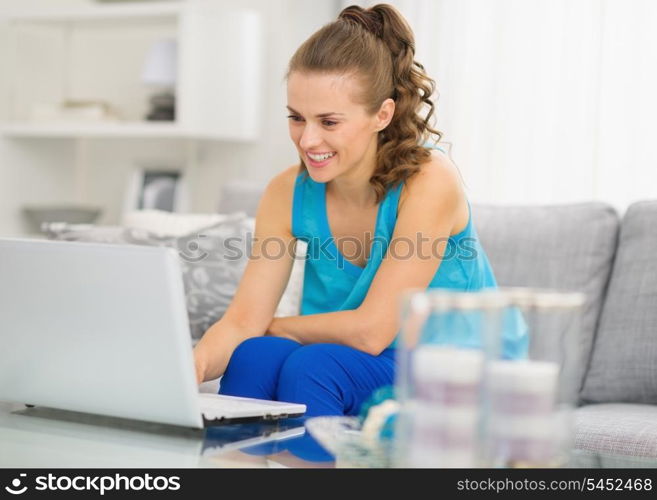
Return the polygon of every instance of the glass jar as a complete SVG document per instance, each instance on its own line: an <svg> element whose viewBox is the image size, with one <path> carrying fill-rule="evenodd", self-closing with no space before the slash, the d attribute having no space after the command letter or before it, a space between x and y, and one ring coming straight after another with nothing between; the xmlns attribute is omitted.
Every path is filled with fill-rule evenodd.
<svg viewBox="0 0 657 500"><path fill-rule="evenodd" d="M397 371L395 387L400 409L395 436L394 464L403 467L475 467L479 462L482 424L481 387L487 358L497 354L508 303L506 296L495 291L471 293L430 290L410 291L403 297L401 307L401 329L397 349Z"/></svg>
<svg viewBox="0 0 657 500"><path fill-rule="evenodd" d="M584 298L582 294L523 288L508 288L471 292L456 292L434 289L408 291L401 300L401 328L397 348L397 370L395 388L400 410L395 433L394 464L403 467L500 467L549 466L561 464L570 447L572 408L576 403L578 389L577 378L579 318Z"/></svg>
<svg viewBox="0 0 657 500"><path fill-rule="evenodd" d="M581 313L585 298L583 294L548 290L521 288L500 289L508 298L510 305L520 311L527 325L529 343L526 357L506 360L503 356L489 358L484 374L482 389L482 406L485 410L482 433L482 458L484 465L492 467L554 467L566 464L572 445L572 414L578 398L580 376L585 362L580 355L580 329Z"/></svg>

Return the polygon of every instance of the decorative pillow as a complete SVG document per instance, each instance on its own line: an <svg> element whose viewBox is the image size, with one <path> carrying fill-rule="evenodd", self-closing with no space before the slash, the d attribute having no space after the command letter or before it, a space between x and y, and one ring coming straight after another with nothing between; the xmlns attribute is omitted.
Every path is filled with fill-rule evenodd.
<svg viewBox="0 0 657 500"><path fill-rule="evenodd" d="M582 314L580 332L578 336L578 357L576 378L579 390L583 384L586 366L592 349L596 327L615 254L620 223L616 210L608 204L595 202L547 206L511 206L473 205L473 216L481 242L489 258L499 285L506 287L531 287L583 292L587 295ZM531 341L530 351L546 340L538 338L539 344Z"/></svg>
<svg viewBox="0 0 657 500"><path fill-rule="evenodd" d="M174 213L166 211L149 209L147 210L137 210L126 213L123 217L121 223L122 227L146 230L159 236L184 236L194 231L198 231L222 222L232 215L225 213L208 214L194 213L190 214L186 213ZM244 212L240 210L236 210L230 213Z"/></svg>
<svg viewBox="0 0 657 500"><path fill-rule="evenodd" d="M597 332L592 356L582 395L585 401L591 403L623 402L630 403L657 404L657 252L657 201L645 201L632 204L627 210L622 221L618 251Z"/></svg>
<svg viewBox="0 0 657 500"><path fill-rule="evenodd" d="M254 228L254 220L242 213L221 216L222 220L210 226L179 236L157 234L142 228L111 226L72 225L63 223L48 224L43 228L50 239L66 241L164 246L176 249L179 253L183 276L192 340L197 341L211 325L221 318L234 296L248 259L249 246ZM302 260L297 259L286 290L275 315L298 315L303 277Z"/></svg>

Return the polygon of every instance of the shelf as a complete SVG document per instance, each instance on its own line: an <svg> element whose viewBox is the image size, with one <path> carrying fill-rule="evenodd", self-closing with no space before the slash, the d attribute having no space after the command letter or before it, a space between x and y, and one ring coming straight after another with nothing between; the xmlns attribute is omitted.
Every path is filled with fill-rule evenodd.
<svg viewBox="0 0 657 500"><path fill-rule="evenodd" d="M93 5L77 8L44 9L38 12L20 12L10 13L6 18L11 22L41 23L48 22L68 22L125 19L171 17L179 15L185 4L180 2L151 2L153 3L137 4Z"/></svg>
<svg viewBox="0 0 657 500"><path fill-rule="evenodd" d="M216 134L186 129L178 124L172 123L146 122L129 122L127 123L64 123L44 124L22 123L7 124L0 126L0 134L6 137L15 138L73 138L77 137L120 138L186 138L231 141L242 141L249 140L237 135L233 137L224 133Z"/></svg>
<svg viewBox="0 0 657 500"><path fill-rule="evenodd" d="M259 115L262 97L263 37L263 21L257 9L227 8L224 2L208 1L153 2L137 4L90 5L74 9L52 9L9 15L8 43L10 58L7 74L6 114L0 117L0 133L6 137L59 138L91 137L154 138L191 138L228 141L254 141L260 136ZM146 86L140 79L144 61L153 43L163 39L174 39L177 45L176 123L141 122L148 110L148 102L154 90ZM96 100L109 104L124 121L119 123L33 122L38 106L55 109L67 100Z"/></svg>

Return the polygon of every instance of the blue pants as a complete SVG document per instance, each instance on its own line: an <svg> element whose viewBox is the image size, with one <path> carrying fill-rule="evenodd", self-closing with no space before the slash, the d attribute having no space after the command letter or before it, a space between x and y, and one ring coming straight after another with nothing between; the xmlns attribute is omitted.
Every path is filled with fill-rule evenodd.
<svg viewBox="0 0 657 500"><path fill-rule="evenodd" d="M220 384L219 394L301 403L307 406L306 416L333 415L357 415L363 402L379 387L392 384L394 379L394 348L386 349L377 357L350 347L336 344L314 344L304 345L285 338L264 336L249 339L241 343L233 353Z"/></svg>

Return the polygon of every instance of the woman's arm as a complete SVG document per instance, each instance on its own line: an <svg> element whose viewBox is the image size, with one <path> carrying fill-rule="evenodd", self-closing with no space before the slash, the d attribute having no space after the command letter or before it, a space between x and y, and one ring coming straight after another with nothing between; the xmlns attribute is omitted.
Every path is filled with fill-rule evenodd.
<svg viewBox="0 0 657 500"><path fill-rule="evenodd" d="M198 382L215 379L224 373L233 351L240 343L249 338L263 335L271 321L277 305L288 282L294 260L294 250L295 240L291 233L291 212L294 184L298 167L289 168L274 178L267 187L260 202L256 218L256 228L250 257L235 295L226 312L220 320L207 330L195 348L194 353Z"/></svg>
<svg viewBox="0 0 657 500"><path fill-rule="evenodd" d="M283 337L291 339L303 344L316 343L333 343L346 345L366 352L370 350L368 342L369 338L368 333L370 331L367 319L359 309L309 315L274 318L266 331L268 335Z"/></svg>
<svg viewBox="0 0 657 500"><path fill-rule="evenodd" d="M467 206L457 170L445 156L437 155L407 182L404 195L400 202L397 221L390 246L363 302L357 309L314 315L274 318L267 334L290 338L304 344L325 342L344 344L374 355L380 354L393 340L399 329L398 321L398 303L401 293L406 289L427 287L437 271L449 237ZM396 255L411 256L407 258L396 257L391 252L393 241L395 245ZM409 251L408 242L412 242L413 248Z"/></svg>

